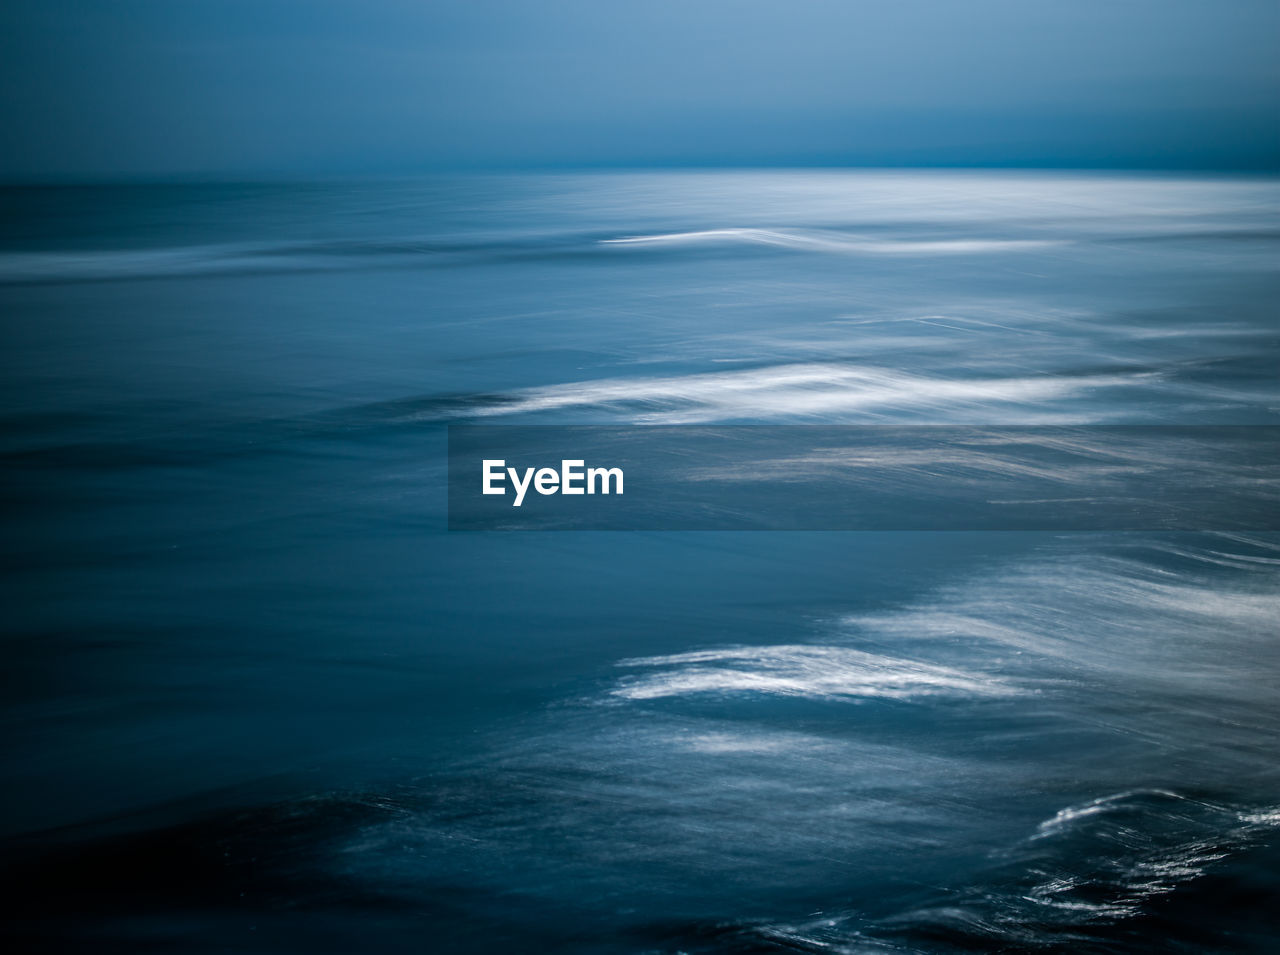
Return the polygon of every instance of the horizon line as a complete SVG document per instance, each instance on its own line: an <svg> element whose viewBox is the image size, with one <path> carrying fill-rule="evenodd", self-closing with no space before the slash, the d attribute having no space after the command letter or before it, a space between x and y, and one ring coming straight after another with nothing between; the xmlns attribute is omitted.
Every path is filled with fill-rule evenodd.
<svg viewBox="0 0 1280 955"><path fill-rule="evenodd" d="M372 171L300 170L129 172L88 175L0 175L0 188L206 184L272 184L424 179L439 176L581 173L589 172L631 174L651 172L802 172L810 171L1027 173L1102 174L1145 176L1158 175L1196 177L1211 176L1272 178L1280 175L1280 164L1208 165L1006 163L838 163L834 162L788 163L701 162L637 163L620 162L586 163L478 163L429 165L413 169L388 169Z"/></svg>

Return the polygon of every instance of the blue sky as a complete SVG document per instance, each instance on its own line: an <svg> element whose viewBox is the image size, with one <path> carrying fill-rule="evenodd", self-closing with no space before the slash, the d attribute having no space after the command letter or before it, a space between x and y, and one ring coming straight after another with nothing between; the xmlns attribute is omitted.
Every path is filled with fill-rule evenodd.
<svg viewBox="0 0 1280 955"><path fill-rule="evenodd" d="M376 174L460 166L639 165L964 165L1275 169L1280 165L1280 4L1274 0L829 0L467 0L7 0L0 15L0 112L6 137L0 176L19 178Z"/></svg>

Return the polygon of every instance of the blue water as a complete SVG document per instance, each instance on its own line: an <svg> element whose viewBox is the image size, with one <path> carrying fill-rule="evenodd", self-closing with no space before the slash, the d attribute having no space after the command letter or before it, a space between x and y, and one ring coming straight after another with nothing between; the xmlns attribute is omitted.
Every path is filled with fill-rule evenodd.
<svg viewBox="0 0 1280 955"><path fill-rule="evenodd" d="M0 404L5 520L4 812L7 934L33 947L82 950L588 952L1270 951L1280 933L1269 903L1280 886L1280 538L1262 533L447 533L445 429L449 423L1280 424L1280 182L1273 179L1080 174L700 171L467 177L391 182L11 188L0 193Z"/></svg>

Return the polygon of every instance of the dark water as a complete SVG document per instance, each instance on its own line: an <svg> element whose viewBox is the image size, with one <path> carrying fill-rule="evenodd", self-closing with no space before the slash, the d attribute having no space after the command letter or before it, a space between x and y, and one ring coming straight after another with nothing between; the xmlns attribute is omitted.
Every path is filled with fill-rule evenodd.
<svg viewBox="0 0 1280 955"><path fill-rule="evenodd" d="M330 185L88 187L4 191L0 264L5 541L4 806L6 933L30 947L103 951L851 952L1275 950L1280 861L1280 538L1248 533L446 533L444 448L447 423L1280 424L1280 184L1274 180L955 173L696 173L505 177Z"/></svg>

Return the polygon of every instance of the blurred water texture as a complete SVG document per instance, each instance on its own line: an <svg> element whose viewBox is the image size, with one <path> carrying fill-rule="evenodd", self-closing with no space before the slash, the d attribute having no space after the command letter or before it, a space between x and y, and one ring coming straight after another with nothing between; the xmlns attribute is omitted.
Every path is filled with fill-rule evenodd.
<svg viewBox="0 0 1280 955"><path fill-rule="evenodd" d="M697 171L479 176L397 181L11 188L0 191L6 619L4 812L11 938L48 947L281 951L655 951L1266 950L1274 946L1279 812L1280 542L1273 534L831 533L448 534L444 429L450 424L1280 425L1280 183L1274 178L985 172Z"/></svg>

